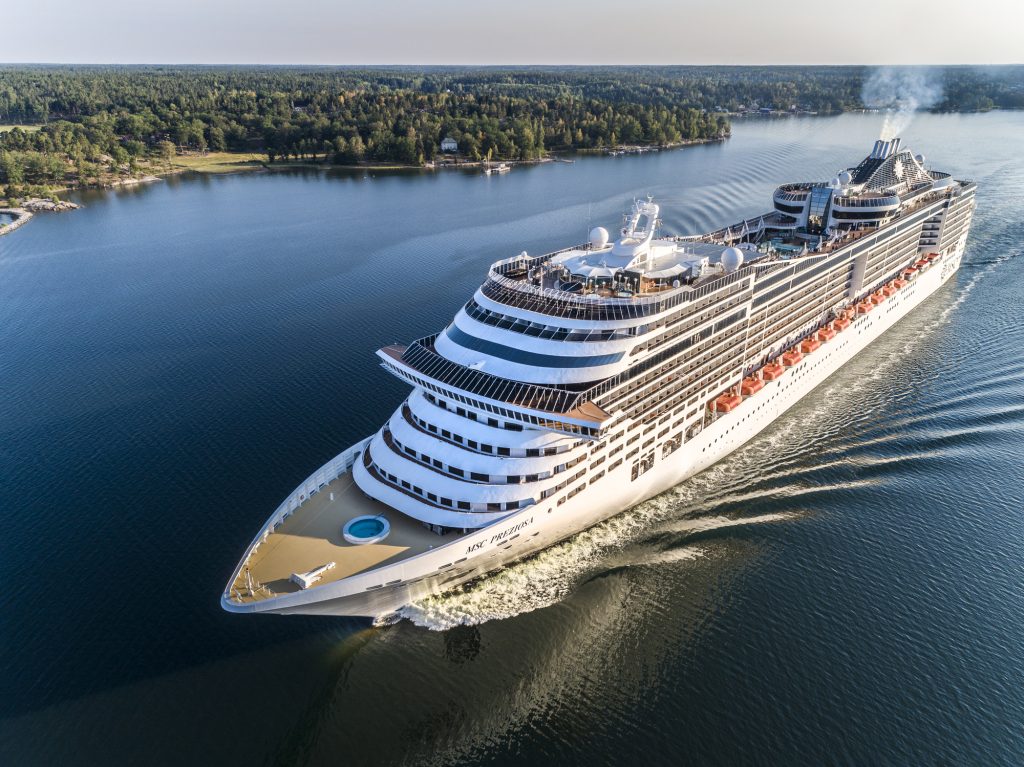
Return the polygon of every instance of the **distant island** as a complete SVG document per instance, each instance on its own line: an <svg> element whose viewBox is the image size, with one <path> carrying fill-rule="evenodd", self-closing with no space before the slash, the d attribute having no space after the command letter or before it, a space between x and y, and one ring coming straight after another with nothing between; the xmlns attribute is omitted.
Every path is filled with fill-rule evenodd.
<svg viewBox="0 0 1024 767"><path fill-rule="evenodd" d="M296 164L403 167L495 161L538 161L553 152L614 150L617 146L668 147L728 137L731 116L753 113L836 113L866 107L860 95L869 67L433 67L421 68L0 65L0 199L15 204L26 197L51 197L68 188L126 183L184 169L215 172L250 167ZM1024 67L941 67L944 97L930 108L939 111L970 111L1024 107Z"/></svg>

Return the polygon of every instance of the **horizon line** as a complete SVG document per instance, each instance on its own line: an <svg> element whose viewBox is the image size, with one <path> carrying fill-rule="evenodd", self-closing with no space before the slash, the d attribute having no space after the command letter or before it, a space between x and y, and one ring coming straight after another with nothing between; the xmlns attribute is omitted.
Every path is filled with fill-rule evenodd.
<svg viewBox="0 0 1024 767"><path fill-rule="evenodd" d="M1007 67L1024 66L1024 62L978 63L973 62L900 64L896 63L855 63L831 64L819 62L797 63L788 62L731 64L721 63L514 63L507 62L491 63L320 63L304 62L282 63L228 62L178 62L56 61L0 61L0 66L108 66L131 67L225 67L230 66L275 68L296 67L349 68L400 68L404 67L423 68L641 68L688 67L741 68L799 67L858 68L975 67Z"/></svg>

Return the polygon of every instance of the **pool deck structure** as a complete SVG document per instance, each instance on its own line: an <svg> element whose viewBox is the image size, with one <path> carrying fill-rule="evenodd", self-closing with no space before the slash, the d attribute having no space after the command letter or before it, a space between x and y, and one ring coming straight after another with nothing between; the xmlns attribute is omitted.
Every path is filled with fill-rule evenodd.
<svg viewBox="0 0 1024 767"><path fill-rule="evenodd" d="M348 577L385 563L392 563L427 551L448 541L430 531L419 522L365 495L355 483L351 472L347 472L329 483L306 501L263 542L241 570L231 588L232 599L239 603L258 601L281 594L298 592L299 586L290 580L292 573L304 573L331 562L335 563L311 589ZM352 544L343 539L343 527L349 520L362 515L383 516L390 525L390 532L382 542L368 544ZM250 577L254 588L250 592L249 581Z"/></svg>

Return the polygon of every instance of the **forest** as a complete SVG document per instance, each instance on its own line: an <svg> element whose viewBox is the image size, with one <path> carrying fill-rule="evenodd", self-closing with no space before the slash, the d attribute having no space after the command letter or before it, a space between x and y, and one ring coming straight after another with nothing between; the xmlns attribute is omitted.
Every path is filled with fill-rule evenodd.
<svg viewBox="0 0 1024 767"><path fill-rule="evenodd" d="M872 70L862 67L532 67L517 69L476 67L392 68L0 65L0 193L10 199L63 187L99 183L169 168L176 155L212 152L259 152L271 163L392 164L414 166L438 160L444 137L458 141L457 157L466 160L534 160L552 151L577 151L628 145L668 146L725 137L730 129L728 114L763 108L828 114L863 108L862 91ZM942 96L930 107L935 110L964 111L1024 107L1024 67L946 67L930 73L942 81Z"/></svg>

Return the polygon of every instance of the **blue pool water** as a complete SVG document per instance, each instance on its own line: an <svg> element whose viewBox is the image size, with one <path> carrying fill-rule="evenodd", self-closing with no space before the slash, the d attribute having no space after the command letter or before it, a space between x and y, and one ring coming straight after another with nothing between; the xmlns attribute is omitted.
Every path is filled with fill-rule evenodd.
<svg viewBox="0 0 1024 767"><path fill-rule="evenodd" d="M353 522L348 528L348 532L352 535L358 538L372 538L382 533L384 529L384 525L381 520L374 518L368 519L359 519Z"/></svg>

